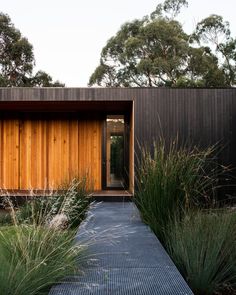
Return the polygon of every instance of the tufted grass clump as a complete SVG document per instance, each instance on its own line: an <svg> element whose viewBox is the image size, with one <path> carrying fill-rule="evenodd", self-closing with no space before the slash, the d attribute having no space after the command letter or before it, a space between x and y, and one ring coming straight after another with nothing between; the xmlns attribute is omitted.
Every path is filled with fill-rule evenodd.
<svg viewBox="0 0 236 295"><path fill-rule="evenodd" d="M10 211L11 223L34 225L47 225L57 216L66 219L66 227L75 228L79 225L84 218L87 210L90 203L90 199L87 187L86 178L82 178L80 179L74 178L70 183L61 185L57 190L44 190L41 196L35 195L33 191L24 203L24 204L17 207L12 202L10 197L6 196L3 201L3 205L8 208L8 213ZM0 224L9 224L9 215L0 219Z"/></svg>
<svg viewBox="0 0 236 295"><path fill-rule="evenodd" d="M43 295L48 293L52 285L61 281L67 275L75 273L77 270L76 261L83 251L81 247L73 243L74 235L74 231L60 231L50 228L33 225L13 225L0 228L0 294L23 295L34 295L38 294Z"/></svg>
<svg viewBox="0 0 236 295"><path fill-rule="evenodd" d="M152 155L147 148L143 150L141 166L137 181L138 189L135 195L135 201L141 213L143 220L148 223L162 243L194 293L198 295L226 295L236 294L236 213L234 209L227 209L220 207L215 198L215 190L219 185L219 177L226 176L226 167L221 167L214 161L215 146L202 150L194 147L190 149L180 145L174 140L168 146L162 139L159 142L154 144L154 151Z"/></svg>
<svg viewBox="0 0 236 295"><path fill-rule="evenodd" d="M74 179L68 186L63 185L56 191L45 191L43 196L39 197L32 194L22 206L16 206L10 197L5 197L2 203L9 213L4 214L1 219L0 230L0 294L19 295L46 295L54 284L59 283L68 275L78 274L79 258L83 255L84 246L77 244L74 240L77 228L85 216L90 201L86 184L86 179Z"/></svg>
<svg viewBox="0 0 236 295"><path fill-rule="evenodd" d="M175 220L171 225L166 236L165 245L169 254L193 291L195 295L232 294L236 294L236 212L227 210L218 211L214 210L208 211L194 211L184 217L181 221Z"/></svg>
<svg viewBox="0 0 236 295"><path fill-rule="evenodd" d="M141 212L144 221L149 224L152 229L163 242L166 228L173 219L180 218L186 213L184 212L194 206L201 206L212 201L209 192L213 193L214 187L217 183L216 172L216 167L212 163L211 158L214 148L209 148L204 150L200 150L196 148L188 149L183 146L179 146L177 141L173 141L167 146L163 139L154 144L154 152L152 155L148 149L143 149L142 154L141 167L137 179L138 187L134 199Z"/></svg>

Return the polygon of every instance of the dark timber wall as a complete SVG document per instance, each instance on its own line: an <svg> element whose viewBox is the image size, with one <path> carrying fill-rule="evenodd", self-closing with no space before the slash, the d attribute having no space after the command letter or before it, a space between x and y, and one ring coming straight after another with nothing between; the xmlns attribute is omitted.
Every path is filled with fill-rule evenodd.
<svg viewBox="0 0 236 295"><path fill-rule="evenodd" d="M55 102L53 106L62 104L62 109L66 110L65 106L71 102L82 101L98 101L98 109L105 110L102 106L105 100L110 102L111 108L114 102L114 110L123 104L127 101L133 101L134 105L134 123L135 151L138 152L138 143L151 145L153 140L163 135L167 140L178 136L180 140L185 141L202 146L206 146L220 142L225 146L219 158L223 164L236 166L236 89L232 88L228 89L176 89L154 88L0 88L0 111L24 109L24 108L29 110L35 106L40 110L40 105L42 110L47 109L47 102ZM20 107L20 102L24 102L27 104Z"/></svg>

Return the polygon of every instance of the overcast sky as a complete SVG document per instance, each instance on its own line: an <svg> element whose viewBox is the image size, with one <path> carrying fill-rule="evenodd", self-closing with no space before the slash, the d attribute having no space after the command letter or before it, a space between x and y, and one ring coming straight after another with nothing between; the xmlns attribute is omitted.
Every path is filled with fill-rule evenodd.
<svg viewBox="0 0 236 295"><path fill-rule="evenodd" d="M74 0L4 0L0 0L1 11L8 14L15 25L30 42L33 45L36 62L36 70L43 70L49 73L54 79L58 79L66 84L66 86L76 87L87 86L90 75L98 64L101 50L109 38L114 35L124 22L138 18L151 13L159 2L155 0ZM221 15L230 22L232 35L236 37L236 5L235 0L189 0L189 7L181 12L181 21L186 31L191 32L197 22L211 14L217 14Z"/></svg>

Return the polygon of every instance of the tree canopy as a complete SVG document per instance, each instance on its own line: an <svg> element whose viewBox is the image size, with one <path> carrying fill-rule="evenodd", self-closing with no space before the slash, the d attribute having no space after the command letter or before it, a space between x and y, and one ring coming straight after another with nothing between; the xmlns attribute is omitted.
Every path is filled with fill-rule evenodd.
<svg viewBox="0 0 236 295"><path fill-rule="evenodd" d="M33 76L33 70L35 62L33 51L33 47L26 38L22 36L21 32L17 29L16 29L9 16L5 14L0 12L0 87L23 86L44 86L49 87L54 86L65 86L58 81L54 82L51 76L45 72L39 71Z"/></svg>
<svg viewBox="0 0 236 295"><path fill-rule="evenodd" d="M187 0L167 0L163 3L158 5L156 9L151 14L140 19L125 23L116 34L116 35L110 38L101 53L100 63L91 76L89 82L90 86L95 85L109 87L134 87L136 86L149 87L230 87L235 85L236 45L236 39L232 38L228 22L224 22L223 17L216 15L211 15L197 24L195 29L191 34L187 34L184 30L182 24L176 19L182 7L188 5Z"/></svg>

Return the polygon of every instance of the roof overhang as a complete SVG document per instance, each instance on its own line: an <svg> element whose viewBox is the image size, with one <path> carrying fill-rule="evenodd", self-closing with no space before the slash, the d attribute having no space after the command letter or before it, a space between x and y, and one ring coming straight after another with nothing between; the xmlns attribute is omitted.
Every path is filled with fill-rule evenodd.
<svg viewBox="0 0 236 295"><path fill-rule="evenodd" d="M133 101L121 101L123 100L115 101L116 100L110 101L105 101L99 100L101 101L0 101L0 111L21 112L120 112L127 111L131 110Z"/></svg>

